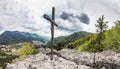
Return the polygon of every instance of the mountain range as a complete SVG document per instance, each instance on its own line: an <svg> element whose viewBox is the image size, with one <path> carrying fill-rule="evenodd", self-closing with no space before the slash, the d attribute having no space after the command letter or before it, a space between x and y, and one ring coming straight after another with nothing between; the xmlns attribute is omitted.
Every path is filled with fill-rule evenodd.
<svg viewBox="0 0 120 69"><path fill-rule="evenodd" d="M48 37L40 36L34 33L23 32L15 31L7 31L3 32L0 36L0 45L12 44L17 43L30 42L35 41L39 41L44 43L47 42L47 45L50 46L50 42L51 42ZM86 35L91 34L89 32L81 31L80 32L76 32L70 35L66 36L62 36L54 38L54 45L57 47L61 48L65 46L71 42L73 42L78 39L84 38Z"/></svg>
<svg viewBox="0 0 120 69"><path fill-rule="evenodd" d="M90 33L85 31L81 31L79 32L75 32L72 34L67 36L63 36L57 37L54 39L54 47L55 45L54 49L55 47L58 51L59 50L63 48L68 44L75 41L75 40L84 38L86 36L89 34L92 34ZM50 45L51 40L50 42L49 40L47 44Z"/></svg>
<svg viewBox="0 0 120 69"><path fill-rule="evenodd" d="M0 45L12 44L16 43L27 42L32 42L33 40L38 41L40 41L44 43L49 39L48 37L40 36L34 33L23 32L15 31L6 31L0 35Z"/></svg>

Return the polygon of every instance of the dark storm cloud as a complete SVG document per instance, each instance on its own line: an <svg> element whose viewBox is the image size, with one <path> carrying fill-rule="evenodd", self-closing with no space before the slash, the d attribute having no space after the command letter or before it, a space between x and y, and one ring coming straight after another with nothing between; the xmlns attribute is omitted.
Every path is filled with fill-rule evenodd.
<svg viewBox="0 0 120 69"><path fill-rule="evenodd" d="M86 24L89 24L90 22L90 20L88 16L86 15L88 14L82 13L81 16L76 16L76 18L77 18L82 22Z"/></svg>
<svg viewBox="0 0 120 69"><path fill-rule="evenodd" d="M65 12L63 12L60 17L64 20L67 20L70 16L73 17L73 14Z"/></svg>
<svg viewBox="0 0 120 69"><path fill-rule="evenodd" d="M83 24L87 24L86 25L90 23L90 20L88 16L86 15L88 14L82 13L80 14L76 12L65 12L65 11L60 15L60 19L58 21L59 25L60 25L58 29L72 32L75 32L83 29L83 25L86 26Z"/></svg>
<svg viewBox="0 0 120 69"><path fill-rule="evenodd" d="M75 19L77 19L81 22L87 24L91 23L90 22L90 20L87 14L83 13L80 15L75 15L73 16L74 13L70 13L64 12L60 15L60 19L61 18L64 20L68 20L70 22L74 22L72 23L76 22ZM72 18L72 19L71 20L71 18Z"/></svg>

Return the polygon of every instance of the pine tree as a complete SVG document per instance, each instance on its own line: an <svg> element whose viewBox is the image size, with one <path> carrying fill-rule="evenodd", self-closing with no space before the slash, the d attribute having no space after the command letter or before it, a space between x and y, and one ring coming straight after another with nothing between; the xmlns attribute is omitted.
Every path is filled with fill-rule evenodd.
<svg viewBox="0 0 120 69"><path fill-rule="evenodd" d="M97 47L98 49L97 50L98 52L103 50L102 40L105 38L104 32L106 31L108 26L107 25L108 21L104 21L105 18L103 14L102 17L97 20L97 24L95 24L95 25L97 29L96 28L97 36L96 43L98 44L95 44L99 47Z"/></svg>
<svg viewBox="0 0 120 69"><path fill-rule="evenodd" d="M103 14L102 17L97 20L97 24L95 24L95 25L97 29L96 28L97 36L96 40L95 43L96 41L95 45L96 47L94 51L94 59L93 57L94 64L94 68L97 69L96 66L95 60L96 62L95 57L96 56L95 52L98 52L103 51L103 46L102 41L105 37L104 33L106 30L108 26L107 25L108 21L104 21L105 18Z"/></svg>

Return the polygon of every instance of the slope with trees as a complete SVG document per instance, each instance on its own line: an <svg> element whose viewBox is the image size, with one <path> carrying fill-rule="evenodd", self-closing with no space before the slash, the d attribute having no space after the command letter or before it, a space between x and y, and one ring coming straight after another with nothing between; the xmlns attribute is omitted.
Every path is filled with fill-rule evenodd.
<svg viewBox="0 0 120 69"><path fill-rule="evenodd" d="M78 39L82 39L83 38L89 34L91 34L91 33L83 31L79 31L81 32L76 32L72 34L67 36L63 36L55 38L54 43L54 48L58 50L65 48L65 46L69 43L73 42ZM50 41L49 40L48 45L50 45Z"/></svg>
<svg viewBox="0 0 120 69"><path fill-rule="evenodd" d="M99 52L105 50L112 50L118 52L120 52L120 22L119 20L115 22L115 27L114 25L111 29L107 30L106 31L107 27L107 21L104 21L104 16L103 16L97 20L96 28L97 28L96 32L98 33L92 34L91 34L85 37L86 38L79 39L75 41L70 43L67 45L66 44L66 48L69 48L74 49L80 51L96 52Z"/></svg>

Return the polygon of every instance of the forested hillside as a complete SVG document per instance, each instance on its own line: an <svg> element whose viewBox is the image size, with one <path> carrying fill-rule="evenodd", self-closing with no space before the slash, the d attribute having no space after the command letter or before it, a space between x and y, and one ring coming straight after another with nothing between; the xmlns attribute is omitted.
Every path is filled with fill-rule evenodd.
<svg viewBox="0 0 120 69"><path fill-rule="evenodd" d="M115 27L114 25L111 29L107 30L105 28L103 32L99 32L95 34L91 34L87 36L86 37L81 39L77 39L76 41L72 42L67 45L66 44L66 48L77 49L75 50L82 51L95 52L99 52L105 50L112 50L118 52L120 52L120 21L119 20L115 22ZM102 22L104 27L105 23L104 19L103 18L103 22L102 20L101 24ZM107 24L106 22L106 26L107 28ZM96 27L98 28L97 25ZM100 23L98 24L100 25ZM98 27L100 28L100 26Z"/></svg>
<svg viewBox="0 0 120 69"><path fill-rule="evenodd" d="M69 43L73 42L78 39L84 38L86 35L91 34L89 32L81 31L80 32L76 32L72 34L67 36L63 36L55 38L54 42L55 44L54 45L55 47L54 48L58 50L63 49L61 48L65 48L65 46ZM50 41L49 40L48 45L50 45Z"/></svg>
<svg viewBox="0 0 120 69"><path fill-rule="evenodd" d="M48 39L47 37L37 35L37 34L25 32L13 31L6 31L0 35L0 45L12 44L17 43L28 42L32 42L33 40L38 41L45 43Z"/></svg>

